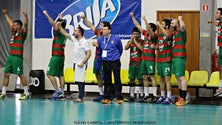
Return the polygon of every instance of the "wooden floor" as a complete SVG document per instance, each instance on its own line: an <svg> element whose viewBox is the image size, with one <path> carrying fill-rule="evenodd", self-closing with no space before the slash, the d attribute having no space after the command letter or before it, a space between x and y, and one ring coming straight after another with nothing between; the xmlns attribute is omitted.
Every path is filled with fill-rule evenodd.
<svg viewBox="0 0 222 125"><path fill-rule="evenodd" d="M210 105L193 104L189 104L183 107L177 107L173 104L169 105L156 104L142 103L130 103L126 102L123 104L118 104L114 101L110 104L104 105L99 102L95 102L88 100L81 103L76 103L69 99L62 101L52 101L45 98L33 98L29 100L23 101L18 100L20 94L16 94L13 96L11 96L6 99L0 101L0 125L77 125L75 124L84 125L102 125L123 124L127 125L132 124L132 125L139 124L168 125L222 125L222 106Z"/></svg>

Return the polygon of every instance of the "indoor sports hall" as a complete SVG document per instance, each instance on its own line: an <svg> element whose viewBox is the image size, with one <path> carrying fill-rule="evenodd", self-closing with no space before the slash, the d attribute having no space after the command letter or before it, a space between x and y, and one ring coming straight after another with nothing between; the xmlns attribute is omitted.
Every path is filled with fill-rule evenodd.
<svg viewBox="0 0 222 125"><path fill-rule="evenodd" d="M188 0L184 1L172 0L60 0L0 0L0 125L119 125L195 125L221 125L222 99L222 84L220 68L221 60L220 60L222 41L222 0ZM170 67L178 66L170 76L164 78L166 85L163 85L158 67L161 55L167 59L167 54L160 51L161 47L170 44L172 48L172 54L169 58L174 61ZM135 78L135 85L130 83L134 80L130 71L132 64L133 52L141 51L141 64L145 63L152 54L153 65L145 67L148 71L142 74L140 79ZM145 42L137 44L134 34L135 26L139 31L139 38ZM163 95L170 98L167 103L162 100L160 105L158 101ZM171 28L167 30L163 25L167 26L166 22L162 24L164 19L169 20ZM110 57L119 52L117 62ZM179 57L181 63L175 63L174 57ZM159 42L167 37L166 45ZM121 83L119 87L114 81L119 81L120 77ZM150 43L154 39L153 34L156 38L156 44ZM109 68L113 70L112 75L107 72ZM88 44L75 43L82 40ZM116 41L121 43L115 49ZM111 64L101 68L97 66ZM110 48L114 50L110 55ZM107 88L108 84L113 87ZM168 68L166 72L172 71ZM165 36L161 37L162 32Z"/></svg>

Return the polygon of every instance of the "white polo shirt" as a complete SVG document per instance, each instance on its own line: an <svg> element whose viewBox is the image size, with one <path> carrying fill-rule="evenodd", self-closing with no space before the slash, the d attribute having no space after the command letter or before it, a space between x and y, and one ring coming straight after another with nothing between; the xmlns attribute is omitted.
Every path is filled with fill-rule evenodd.
<svg viewBox="0 0 222 125"><path fill-rule="evenodd" d="M76 36L71 36L71 40L72 40L74 44L74 49L73 47L74 51L74 54L73 63L79 64L83 61L86 56L88 50L90 50L90 44L84 37L78 41L75 37ZM88 62L84 63L87 65Z"/></svg>

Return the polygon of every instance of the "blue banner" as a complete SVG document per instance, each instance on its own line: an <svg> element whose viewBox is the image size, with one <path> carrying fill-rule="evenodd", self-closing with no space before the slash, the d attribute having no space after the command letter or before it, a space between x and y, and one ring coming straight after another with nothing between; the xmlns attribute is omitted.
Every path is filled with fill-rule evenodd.
<svg viewBox="0 0 222 125"><path fill-rule="evenodd" d="M95 27L99 28L100 22L105 20L111 22L112 33L119 36L122 39L129 39L131 35L134 25L131 18L129 14L130 12L134 12L134 14L139 23L141 22L141 0L36 0L35 5L35 38L52 38L53 34L53 30L47 19L43 13L43 10L47 10L50 16L55 20L58 18L58 14L61 13L63 17L67 22L66 29L71 35L76 27L81 26L85 30L84 34L85 38L90 39L95 37L93 32L80 17L83 13L89 21L90 20Z"/></svg>

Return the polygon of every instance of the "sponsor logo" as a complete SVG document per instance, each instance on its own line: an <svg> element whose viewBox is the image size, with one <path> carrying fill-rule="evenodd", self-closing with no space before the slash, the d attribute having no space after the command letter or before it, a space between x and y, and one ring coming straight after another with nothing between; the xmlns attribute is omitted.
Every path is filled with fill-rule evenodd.
<svg viewBox="0 0 222 125"><path fill-rule="evenodd" d="M36 77L31 77L30 80L30 84L28 84L36 87L38 87L40 84L40 82L38 78Z"/></svg>
<svg viewBox="0 0 222 125"><path fill-rule="evenodd" d="M120 10L120 0L87 0L85 1L81 0L77 0L64 9L61 13L63 17L63 19L65 19L67 23L66 27L66 31L71 34L73 34L74 30L75 29L79 26L83 28L85 31L83 33L87 35L85 37L88 39L95 37L94 33L88 26L81 17L81 15L85 15L88 20L96 27L99 27L101 21L107 21L111 23L112 24L115 20ZM53 37L53 29L51 31Z"/></svg>

